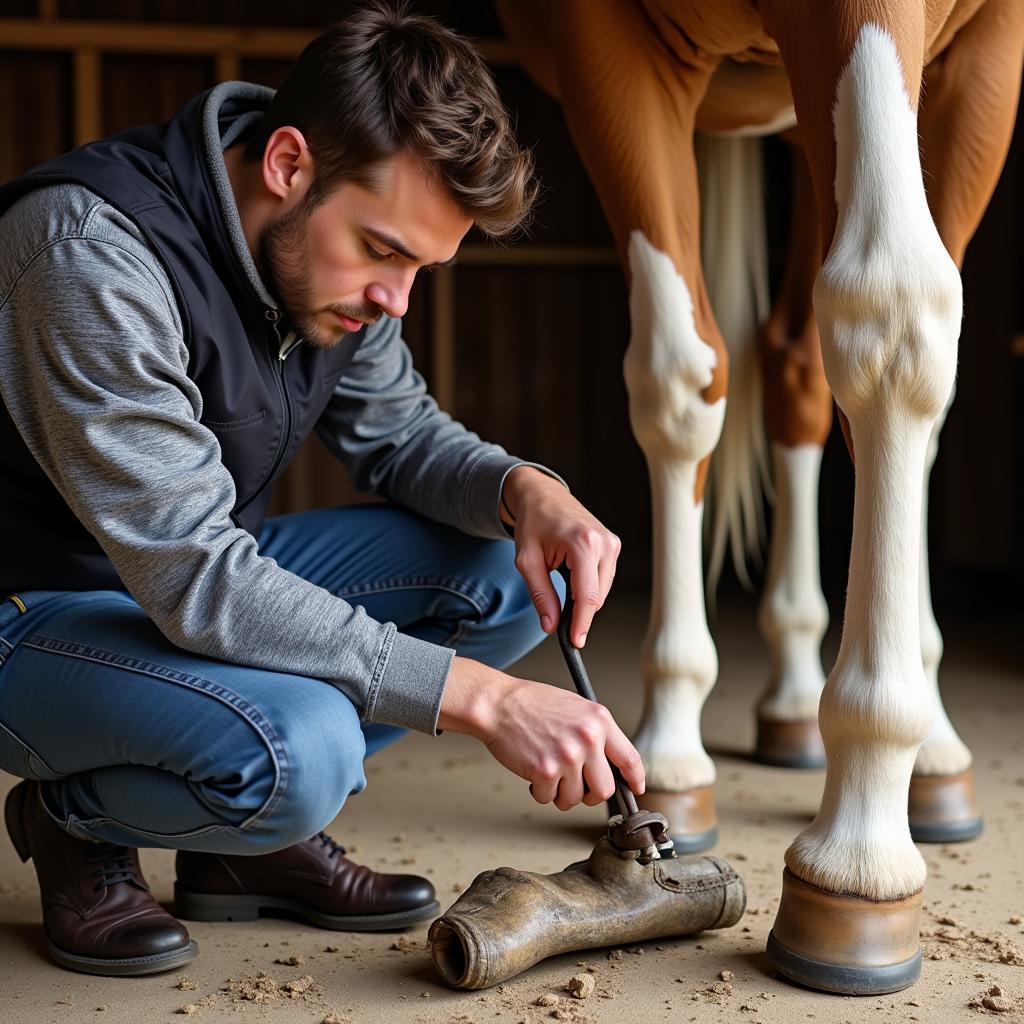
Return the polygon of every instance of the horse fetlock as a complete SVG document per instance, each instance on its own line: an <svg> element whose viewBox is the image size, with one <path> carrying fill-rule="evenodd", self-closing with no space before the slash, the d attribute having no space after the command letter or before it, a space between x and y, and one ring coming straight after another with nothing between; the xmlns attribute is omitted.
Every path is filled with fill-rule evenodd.
<svg viewBox="0 0 1024 1024"><path fill-rule="evenodd" d="M853 745L902 748L916 751L931 727L936 707L935 698L924 677L923 669L916 660L905 663L902 669L868 671L840 660L822 691L819 716L823 738L846 747Z"/></svg>
<svg viewBox="0 0 1024 1024"><path fill-rule="evenodd" d="M930 729L919 748L914 767L914 773L922 775L949 775L958 774L970 768L972 761L971 752L956 733L940 702Z"/></svg>
<svg viewBox="0 0 1024 1024"><path fill-rule="evenodd" d="M646 788L653 791L678 793L713 784L716 777L714 763L704 750L692 750L685 753L674 752L668 748L675 744L658 741L638 732L633 741L643 759L646 776Z"/></svg>
<svg viewBox="0 0 1024 1024"><path fill-rule="evenodd" d="M828 892L857 896L875 900L892 900L904 898L923 889L927 873L925 861L911 839L904 809L904 826L899 829L874 829L855 819L844 822L817 820L798 836L785 854L785 865L799 878Z"/></svg>

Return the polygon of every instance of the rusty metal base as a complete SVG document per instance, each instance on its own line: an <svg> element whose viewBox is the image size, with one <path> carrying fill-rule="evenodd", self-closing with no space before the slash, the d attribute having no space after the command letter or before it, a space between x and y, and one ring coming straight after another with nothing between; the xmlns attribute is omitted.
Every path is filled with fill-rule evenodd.
<svg viewBox="0 0 1024 1024"><path fill-rule="evenodd" d="M661 813L668 819L670 833L677 854L686 855L702 852L714 846L718 839L718 828L714 798L714 784L679 792L672 792L648 790L636 800L642 809Z"/></svg>
<svg viewBox="0 0 1024 1024"><path fill-rule="evenodd" d="M816 718L787 721L757 716L757 736L753 758L757 762L775 766L799 769L819 769L826 765L826 757Z"/></svg>
<svg viewBox="0 0 1024 1024"><path fill-rule="evenodd" d="M877 901L829 893L800 879L786 868L783 877L782 899L767 947L768 957L776 971L793 981L814 989L851 995L876 995L898 991L910 986L919 978L922 958L919 943L922 891L899 900Z"/></svg>
<svg viewBox="0 0 1024 1024"><path fill-rule="evenodd" d="M972 770L968 769L960 774L944 776L913 775L910 783L908 811L911 835L916 843L945 843L966 841L978 837L983 832L983 820L977 807Z"/></svg>

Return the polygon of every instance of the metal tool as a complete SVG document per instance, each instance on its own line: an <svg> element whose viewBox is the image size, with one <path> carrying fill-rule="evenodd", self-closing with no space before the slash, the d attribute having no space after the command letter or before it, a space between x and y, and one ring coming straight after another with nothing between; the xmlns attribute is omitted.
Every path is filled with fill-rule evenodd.
<svg viewBox="0 0 1024 1024"><path fill-rule="evenodd" d="M608 761L616 786L615 796L620 814L611 816L608 823L608 840L623 855L635 857L646 863L656 859L675 856L674 844L669 833L669 823L663 814L641 810L638 806L637 799L616 766ZM565 582L566 591L557 632L558 640L570 675L577 692L586 699L597 703L597 698L584 664L581 651L570 640L570 630L574 603L571 584L571 572L564 561L558 570Z"/></svg>

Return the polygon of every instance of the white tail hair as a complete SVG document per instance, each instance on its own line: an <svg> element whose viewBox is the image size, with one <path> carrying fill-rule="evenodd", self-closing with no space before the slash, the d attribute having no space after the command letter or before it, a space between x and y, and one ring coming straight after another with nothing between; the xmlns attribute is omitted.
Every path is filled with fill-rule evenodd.
<svg viewBox="0 0 1024 1024"><path fill-rule="evenodd" d="M727 411L721 438L713 456L708 480L705 524L709 547L707 590L712 595L720 576L727 544L739 579L750 587L747 559L761 561L765 535L763 496L771 493L767 438L763 423L762 385L757 346L757 333L769 310L769 295L761 139L754 137L696 135L695 143L700 189L703 272L711 305L728 350L730 363Z"/></svg>

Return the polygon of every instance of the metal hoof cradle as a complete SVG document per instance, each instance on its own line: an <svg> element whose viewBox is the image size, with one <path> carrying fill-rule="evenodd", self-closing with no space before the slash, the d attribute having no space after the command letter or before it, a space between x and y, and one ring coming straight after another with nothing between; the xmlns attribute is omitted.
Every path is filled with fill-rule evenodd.
<svg viewBox="0 0 1024 1024"><path fill-rule="evenodd" d="M797 769L816 769L824 767L826 763L825 751L816 719L806 719L787 721L759 716L757 720L757 736L753 759L764 764Z"/></svg>
<svg viewBox="0 0 1024 1024"><path fill-rule="evenodd" d="M784 873L781 903L767 945L767 954L774 968L788 979L814 989L850 995L879 995L910 987L920 976L922 958L919 943L922 890L900 900L876 901L854 896L833 894L801 880L787 869Z"/></svg>
<svg viewBox="0 0 1024 1024"><path fill-rule="evenodd" d="M694 854L710 849L718 841L718 828L714 795L714 784L679 792L671 792L646 790L639 802L645 810L663 814L671 824L671 838L678 854Z"/></svg>

